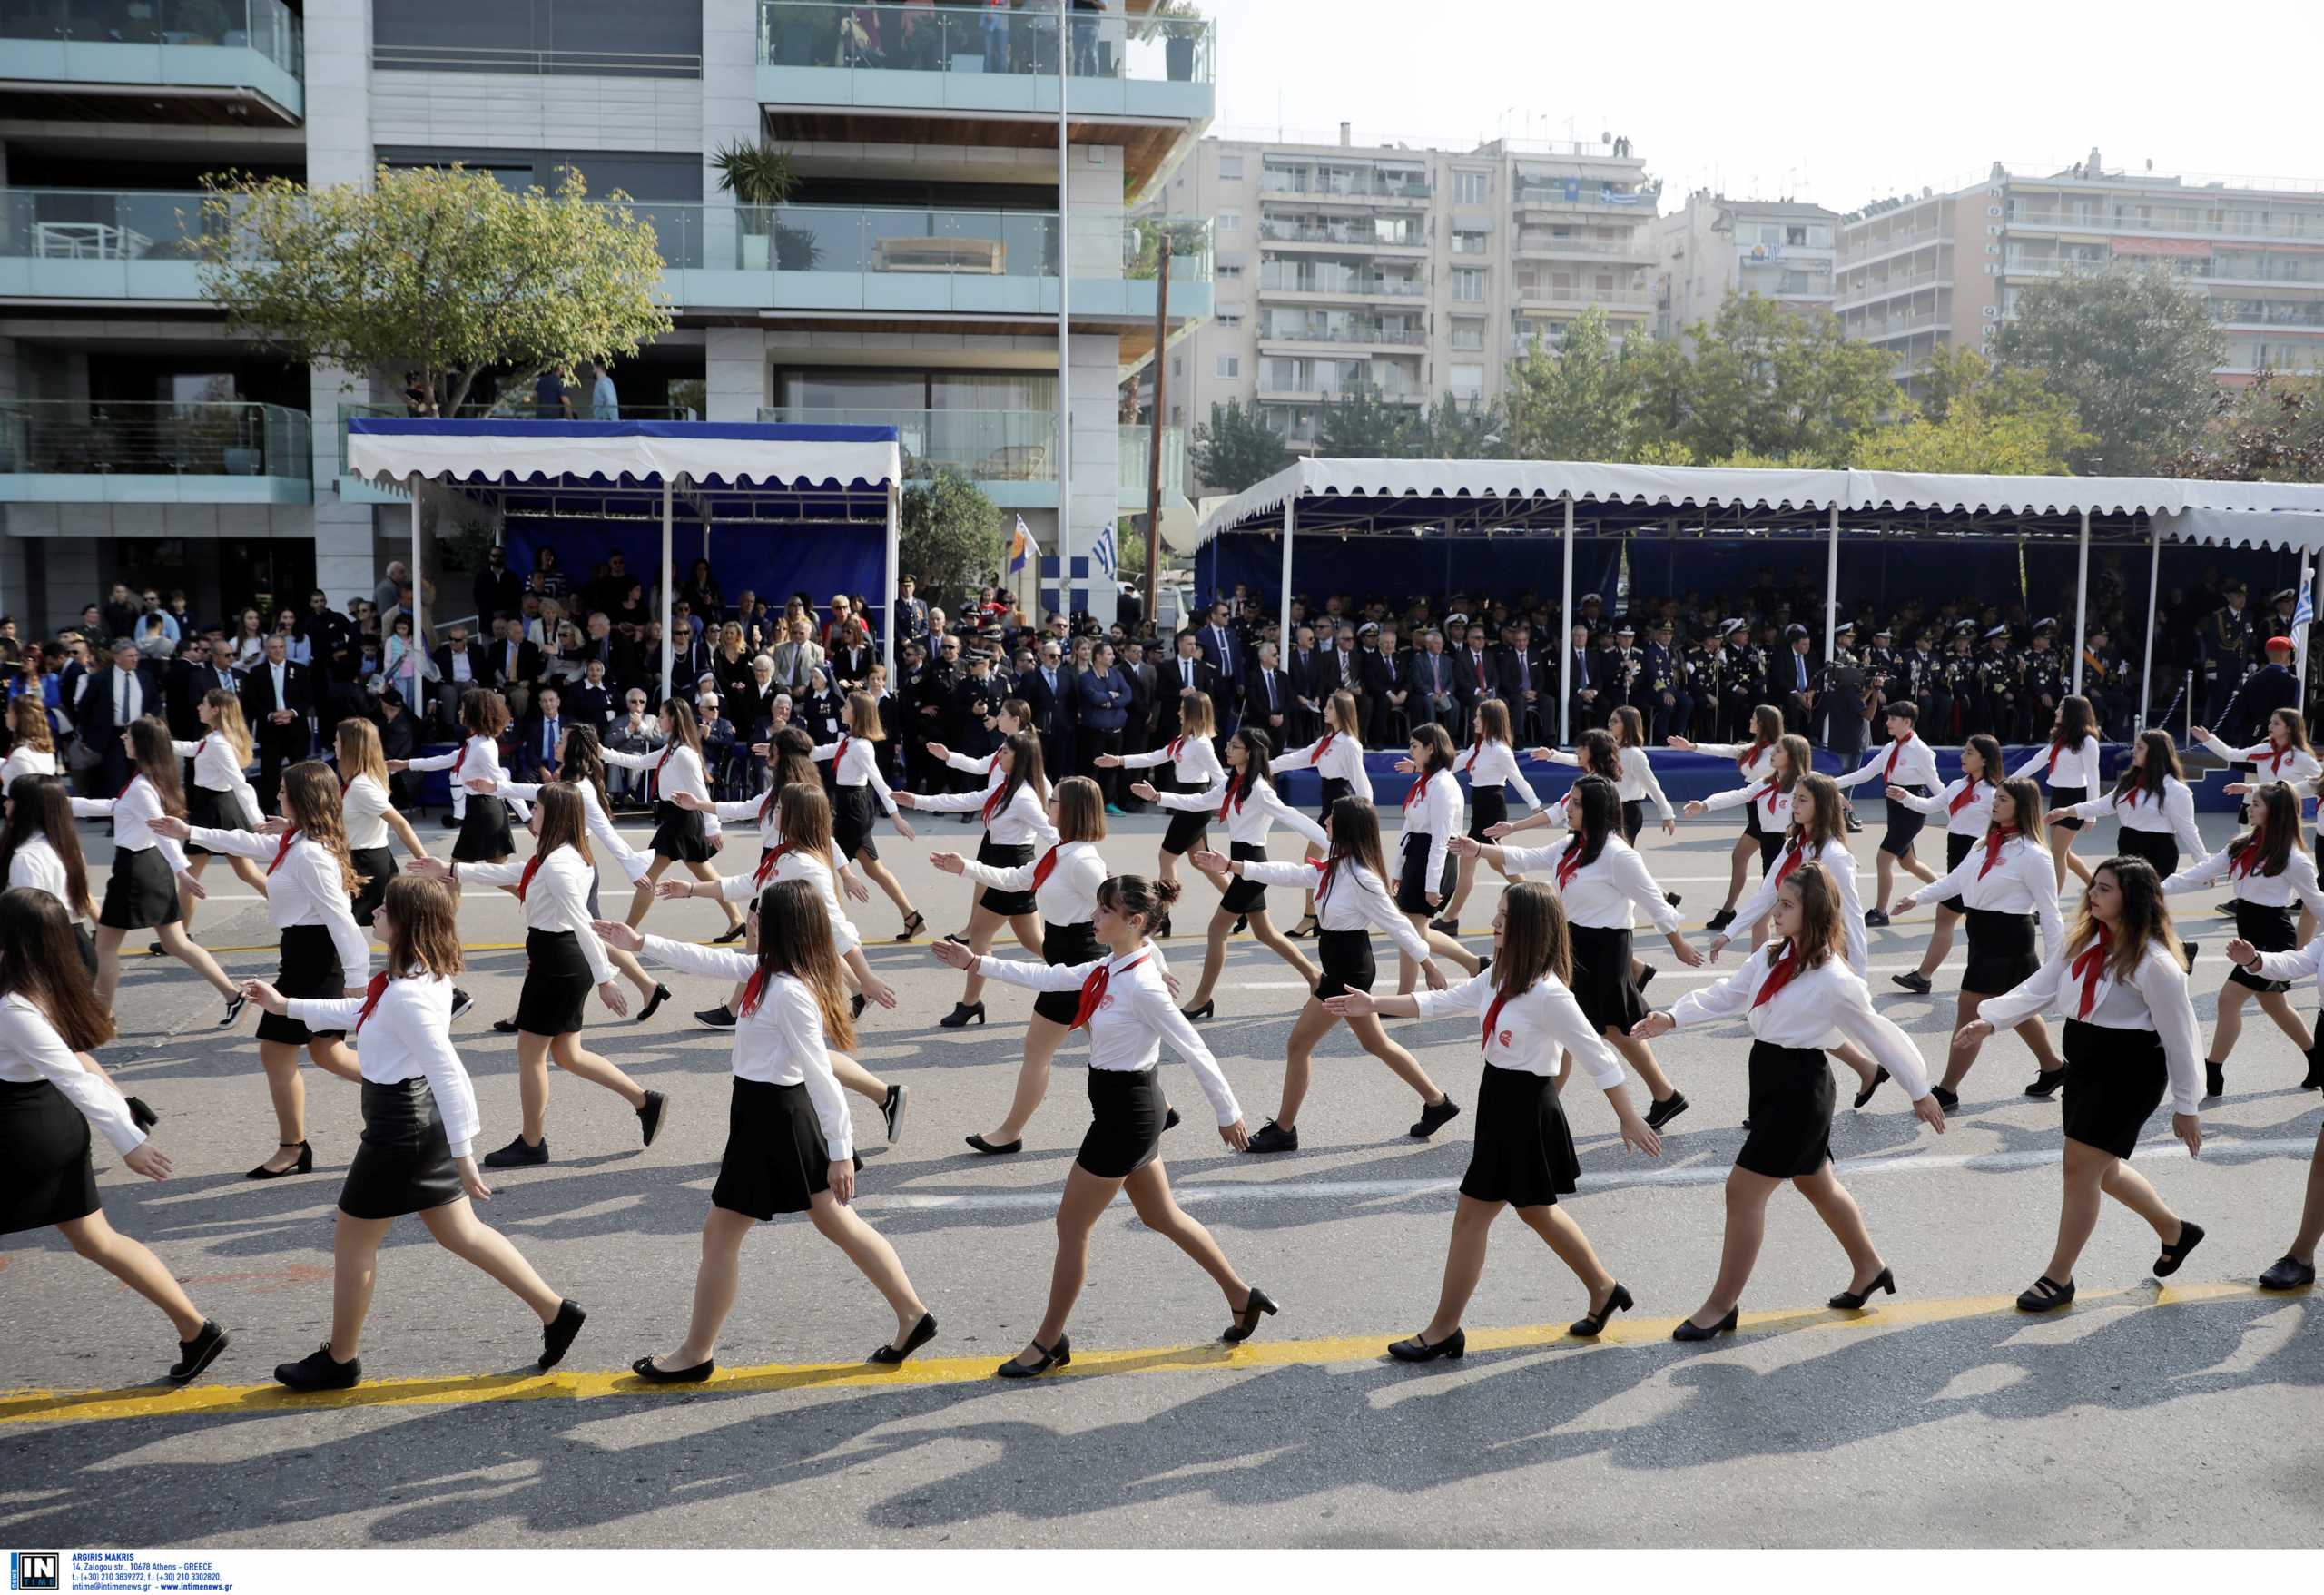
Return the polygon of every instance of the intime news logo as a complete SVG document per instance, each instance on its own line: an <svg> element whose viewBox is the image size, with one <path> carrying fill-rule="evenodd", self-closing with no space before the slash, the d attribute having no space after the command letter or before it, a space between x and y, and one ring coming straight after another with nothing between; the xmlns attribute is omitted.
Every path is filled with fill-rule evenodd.
<svg viewBox="0 0 2324 1595"><path fill-rule="evenodd" d="M61 1590L61 1554L54 1551L20 1551L10 1553L10 1590Z"/></svg>

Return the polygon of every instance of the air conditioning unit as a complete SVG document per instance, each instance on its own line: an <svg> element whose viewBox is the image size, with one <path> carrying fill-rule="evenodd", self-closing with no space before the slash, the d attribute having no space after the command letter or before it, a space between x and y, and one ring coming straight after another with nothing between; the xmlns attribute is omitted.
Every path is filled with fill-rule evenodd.
<svg viewBox="0 0 2324 1595"><path fill-rule="evenodd" d="M1998 224L1988 224L1985 230L1986 233L1989 237L1998 238L2004 236L2005 229Z"/></svg>
<svg viewBox="0 0 2324 1595"><path fill-rule="evenodd" d="M1987 213L1989 217L1998 218L2004 215L2004 208L1998 204L1990 204L1987 208Z"/></svg>
<svg viewBox="0 0 2324 1595"><path fill-rule="evenodd" d="M2002 269L1997 263L1988 262L1984 265L1984 275L1992 276L2001 274Z"/></svg>
<svg viewBox="0 0 2324 1595"><path fill-rule="evenodd" d="M1989 255L1999 255L2002 251L2001 244L1994 242L1990 242L1984 247L1984 252Z"/></svg>
<svg viewBox="0 0 2324 1595"><path fill-rule="evenodd" d="M2001 310L1996 306L1989 305L1982 308L1982 316L1988 320L1997 320L2001 315Z"/></svg>

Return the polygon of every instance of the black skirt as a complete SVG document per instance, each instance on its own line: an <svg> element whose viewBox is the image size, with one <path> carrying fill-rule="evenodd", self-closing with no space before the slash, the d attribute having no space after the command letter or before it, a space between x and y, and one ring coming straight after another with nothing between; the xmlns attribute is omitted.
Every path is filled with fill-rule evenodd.
<svg viewBox="0 0 2324 1595"><path fill-rule="evenodd" d="M1427 860L1434 838L1422 833L1408 833L1402 839L1399 883L1395 900L1399 911L1408 914L1436 915L1450 898L1457 883L1457 858L1447 849L1443 865L1434 887L1439 901L1433 907L1426 900L1430 888L1427 879Z"/></svg>
<svg viewBox="0 0 2324 1595"><path fill-rule="evenodd" d="M383 901L388 885L399 873L393 852L388 846L350 851L350 858L355 871L364 882L350 904L358 926L370 927Z"/></svg>
<svg viewBox="0 0 2324 1595"><path fill-rule="evenodd" d="M1946 839L1946 873L1950 874L1974 851L1978 839L1974 836L1948 833ZM1967 911L1965 898L1957 894L1942 901L1940 906L1957 916Z"/></svg>
<svg viewBox="0 0 2324 1595"><path fill-rule="evenodd" d="M1060 924L1044 922L1042 948L1043 960L1050 966L1071 966L1090 962L1102 955L1093 923ZM1037 994L1032 1009L1036 1016L1069 1028L1078 1013L1080 994L1078 990L1045 991Z"/></svg>
<svg viewBox="0 0 2324 1595"><path fill-rule="evenodd" d="M1480 842L1490 841L1485 832L1490 826L1504 822L1508 814L1506 789L1501 785L1473 788L1471 794L1471 817L1467 835Z"/></svg>
<svg viewBox="0 0 2324 1595"><path fill-rule="evenodd" d="M2078 817L2059 815L2056 812L2086 802L2089 790L2085 787L2052 787L2048 794L2045 823L2049 828L2076 832L2084 827L2085 822Z"/></svg>
<svg viewBox="0 0 2324 1595"><path fill-rule="evenodd" d="M516 852L507 804L498 797L470 793L467 800L465 814L451 854L456 861L489 861L507 859Z"/></svg>
<svg viewBox="0 0 2324 1595"><path fill-rule="evenodd" d="M62 1091L46 1080L0 1083L0 1235L46 1227L88 1216L101 1206L91 1156L91 1131L84 1117Z"/></svg>
<svg viewBox="0 0 2324 1595"><path fill-rule="evenodd" d="M464 1196L436 1100L426 1077L415 1077L390 1085L366 1079L360 1088L364 1128L339 1199L340 1210L359 1220L383 1220L442 1206Z"/></svg>
<svg viewBox="0 0 2324 1595"><path fill-rule="evenodd" d="M527 967L515 1018L518 1031L538 1036L554 1037L580 1030L584 1025L586 1001L595 986L576 932L528 930L526 943Z"/></svg>
<svg viewBox="0 0 2324 1595"><path fill-rule="evenodd" d="M869 783L852 787L837 787L833 816L833 840L845 860L852 861L860 857L877 861L880 856L872 835L876 818L876 799Z"/></svg>
<svg viewBox="0 0 2324 1595"><path fill-rule="evenodd" d="M246 816L233 793L217 791L189 783L185 791L188 824L206 829L242 832L250 831ZM182 845L182 850L189 857L208 855L212 851L189 842Z"/></svg>
<svg viewBox="0 0 2324 1595"><path fill-rule="evenodd" d="M1210 811L1204 809L1193 811L1174 811L1162 843L1162 851L1174 856L1183 856L1202 838L1213 818Z"/></svg>
<svg viewBox="0 0 2324 1595"><path fill-rule="evenodd" d="M2032 977L2040 969L2035 917L2030 913L2011 913L1973 909L1965 911L1968 958L1960 989L1986 997L2004 994Z"/></svg>
<svg viewBox="0 0 2324 1595"><path fill-rule="evenodd" d="M1758 805L1756 798L1744 805L1744 834L1761 840L1764 847L1765 835L1758 815Z"/></svg>
<svg viewBox="0 0 2324 1595"><path fill-rule="evenodd" d="M980 903L985 910L1006 920L1037 912L1035 892L1029 889L1019 891L1003 891L989 886L983 888ZM1004 845L994 842L988 833L980 842L976 857L978 862L1000 869L1013 869L1033 861L1035 853L1030 844Z"/></svg>
<svg viewBox="0 0 2324 1595"><path fill-rule="evenodd" d="M93 936L85 922L76 917L74 922L75 935L82 961L93 980L97 976L100 969Z"/></svg>
<svg viewBox="0 0 2324 1595"><path fill-rule="evenodd" d="M158 847L115 853L99 918L100 926L123 930L153 928L179 921L182 917L173 872Z"/></svg>
<svg viewBox="0 0 2324 1595"><path fill-rule="evenodd" d="M2160 832L2139 830L2118 822L2117 851L2119 854L2143 858L2149 861L2162 879L2167 880L2178 871L2180 853L2175 835L2167 831Z"/></svg>
<svg viewBox="0 0 2324 1595"><path fill-rule="evenodd" d="M1761 872L1764 877L1773 866L1785 846L1785 835L1781 832L1772 832L1762 830L1757 835L1760 856Z"/></svg>
<svg viewBox="0 0 2324 1595"><path fill-rule="evenodd" d="M1624 800L1621 803L1621 820L1625 842L1634 846L1644 822L1644 800Z"/></svg>
<svg viewBox="0 0 2324 1595"><path fill-rule="evenodd" d="M1371 992L1377 975L1371 936L1367 930L1333 930L1317 928L1317 946L1323 976L1313 996L1319 1000L1355 991ZM1356 890L1353 880L1340 882L1341 890Z"/></svg>
<svg viewBox="0 0 2324 1595"><path fill-rule="evenodd" d="M2295 915L2290 906L2265 906L2239 899L2234 900L2238 936L2263 953L2292 950L2298 944ZM2239 964L2229 973L2229 981L2257 992L2283 992L2292 989L2289 981L2269 980L2249 972Z"/></svg>
<svg viewBox="0 0 2324 1595"><path fill-rule="evenodd" d="M314 924L288 927L281 932L279 968L275 986L286 998L335 999L342 998L347 980L330 930ZM256 1028L257 1039L301 1046L312 1040L345 1036L344 1029L312 1031L301 1020L263 1012Z"/></svg>
<svg viewBox="0 0 2324 1595"><path fill-rule="evenodd" d="M1246 877L1230 878L1220 904L1221 911L1239 915L1265 910L1266 902L1266 883ZM1258 844L1230 842L1230 856L1234 861L1264 861L1267 856L1265 847Z"/></svg>
<svg viewBox="0 0 2324 1595"><path fill-rule="evenodd" d="M1829 1136L1836 1098L1831 1068L1823 1049L1785 1048L1755 1039L1748 1062L1748 1114L1751 1129L1735 1161L1738 1167L1773 1179L1786 1179L1815 1175L1829 1162Z"/></svg>
<svg viewBox="0 0 2324 1595"><path fill-rule="evenodd" d="M2115 1029L2069 1019L2063 1039L2066 1071L2062 1091L2063 1132L2069 1138L2126 1159L2131 1157L2145 1124L2163 1100L2170 1078L2162 1039L2155 1031Z"/></svg>
<svg viewBox="0 0 2324 1595"><path fill-rule="evenodd" d="M1480 1201L1504 1202L1518 1207L1551 1205L1578 1187L1579 1157L1551 1077L1486 1063L1480 1084L1472 1157L1459 1186L1462 1195Z"/></svg>
<svg viewBox="0 0 2324 1595"><path fill-rule="evenodd" d="M706 862L712 856L704 813L681 808L665 800L656 802L653 811L655 825L649 850L654 856L683 862Z"/></svg>
<svg viewBox="0 0 2324 1595"><path fill-rule="evenodd" d="M1625 1033L1649 1011L1632 979L1632 932L1626 929L1570 925L1572 957L1571 990L1594 1030L1602 1032L1609 1025Z"/></svg>
<svg viewBox="0 0 2324 1595"><path fill-rule="evenodd" d="M1077 1154L1077 1164L1094 1177L1121 1179L1156 1160L1167 1108L1156 1068L1130 1071L1090 1068L1086 1071L1094 1119Z"/></svg>
<svg viewBox="0 0 2324 1595"><path fill-rule="evenodd" d="M735 1078L730 1099L729 1133L711 1198L714 1206L765 1221L780 1214L807 1211L814 1195L828 1191L831 1156L820 1121L803 1084L780 1085Z"/></svg>
<svg viewBox="0 0 2324 1595"><path fill-rule="evenodd" d="M1901 802L1888 800L1886 829L1877 851L1900 858L1909 852L1928 821L1927 814ZM1908 788L1905 790L1921 793L1920 788Z"/></svg>
<svg viewBox="0 0 2324 1595"><path fill-rule="evenodd" d="M1319 806L1319 818L1328 831L1332 810L1340 797L1353 795L1354 788L1350 783L1335 777L1321 777L1320 782Z"/></svg>

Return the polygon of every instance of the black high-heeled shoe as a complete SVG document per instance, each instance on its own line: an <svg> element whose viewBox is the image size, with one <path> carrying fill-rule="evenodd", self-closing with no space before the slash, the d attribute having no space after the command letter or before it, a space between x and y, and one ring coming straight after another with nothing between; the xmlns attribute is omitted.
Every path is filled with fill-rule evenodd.
<svg viewBox="0 0 2324 1595"><path fill-rule="evenodd" d="M974 1004L957 1002L951 1012L938 1021L941 1028L953 1029L963 1028L972 1020L981 1027L986 1022L985 1005L980 1001Z"/></svg>
<svg viewBox="0 0 2324 1595"><path fill-rule="evenodd" d="M312 1172L314 1165L310 1144L304 1140L295 1144L299 1151L299 1157L292 1166L280 1169L270 1168L264 1163L246 1172L246 1178L256 1180L274 1179L294 1174L304 1174ZM279 1146L286 1149L294 1144L279 1142Z"/></svg>
<svg viewBox="0 0 2324 1595"><path fill-rule="evenodd" d="M1723 1334L1731 1334L1737 1333L1739 1320L1739 1305L1732 1308L1713 1325L1707 1327L1699 1326L1690 1318L1684 1320L1673 1329L1671 1337L1675 1342L1690 1343L1708 1342Z"/></svg>
<svg viewBox="0 0 2324 1595"><path fill-rule="evenodd" d="M664 1370L655 1365L651 1355L634 1360L630 1371L635 1376L649 1383L701 1383L708 1381L715 1371L715 1360L706 1359L702 1363L680 1369Z"/></svg>
<svg viewBox="0 0 2324 1595"><path fill-rule="evenodd" d="M1315 914L1309 912L1305 914L1298 925L1285 933L1290 940L1303 940L1319 930L1319 921Z"/></svg>
<svg viewBox="0 0 2324 1595"><path fill-rule="evenodd" d="M747 932L747 921L735 924L713 939L713 945L723 945L729 944L743 937Z"/></svg>
<svg viewBox="0 0 2324 1595"><path fill-rule="evenodd" d="M1896 1285L1891 1269L1884 1265L1877 1275L1860 1292L1850 1290L1838 1293L1827 1299L1827 1306L1837 1311L1857 1311L1862 1309L1872 1295L1884 1291L1892 1295L1896 1294Z"/></svg>
<svg viewBox="0 0 2324 1595"><path fill-rule="evenodd" d="M916 910L906 917L901 930L894 940L900 942L908 942L926 929L926 921L922 914Z"/></svg>
<svg viewBox="0 0 2324 1595"><path fill-rule="evenodd" d="M657 983L637 1017L636 1022L642 1024L652 1019L660 1007L673 996L667 985Z"/></svg>
<svg viewBox="0 0 2324 1595"><path fill-rule="evenodd" d="M1279 1305L1260 1287L1249 1287L1246 1306L1236 1316L1235 1322L1222 1333L1221 1339L1229 1344L1238 1344L1247 1339L1256 1330L1262 1315L1274 1315L1279 1309Z"/></svg>
<svg viewBox="0 0 2324 1595"><path fill-rule="evenodd" d="M1569 1325L1569 1334L1583 1338L1594 1338L1600 1335L1615 1313L1631 1308L1636 1305L1630 1295L1618 1281L1613 1286L1603 1307L1598 1308Z"/></svg>
<svg viewBox="0 0 2324 1595"><path fill-rule="evenodd" d="M934 1338L938 1331L938 1324L932 1313L925 1313L913 1326L901 1348L888 1344L876 1348L866 1360L869 1364L885 1366L901 1365L913 1352Z"/></svg>
<svg viewBox="0 0 2324 1595"><path fill-rule="evenodd" d="M850 999L852 1019L860 1019L863 1013L867 1001L865 995L860 991L852 995Z"/></svg>
<svg viewBox="0 0 2324 1595"><path fill-rule="evenodd" d="M1428 1343L1419 1334L1390 1344L1388 1351L1393 1359L1408 1363L1423 1363L1438 1360L1459 1360L1465 1354L1465 1331L1457 1327L1452 1334L1436 1343Z"/></svg>
<svg viewBox="0 0 2324 1595"><path fill-rule="evenodd" d="M1037 1342L1031 1345L1040 1359L1032 1364L1022 1364L1013 1358L999 1366L997 1375L1005 1379L1029 1379L1035 1378L1070 1363L1070 1348L1069 1336L1060 1334L1053 1348L1041 1348Z"/></svg>
<svg viewBox="0 0 2324 1595"><path fill-rule="evenodd" d="M1215 1017L1215 999L1206 1000L1199 1008L1182 1009L1182 1016L1191 1021L1206 1019Z"/></svg>
<svg viewBox="0 0 2324 1595"><path fill-rule="evenodd" d="M1238 915L1230 930L1230 934L1241 934L1248 929L1248 915Z"/></svg>
<svg viewBox="0 0 2324 1595"><path fill-rule="evenodd" d="M2025 1087L2023 1093L2026 1098L2047 1100L2053 1097L2062 1088L2065 1074L2064 1067L2061 1065L2058 1068L2039 1070L2035 1078Z"/></svg>
<svg viewBox="0 0 2324 1595"><path fill-rule="evenodd" d="M1885 1066L1878 1066L1872 1082L1858 1091L1853 1098L1852 1105L1856 1109L1862 1109L1877 1092L1881 1085L1891 1078Z"/></svg>

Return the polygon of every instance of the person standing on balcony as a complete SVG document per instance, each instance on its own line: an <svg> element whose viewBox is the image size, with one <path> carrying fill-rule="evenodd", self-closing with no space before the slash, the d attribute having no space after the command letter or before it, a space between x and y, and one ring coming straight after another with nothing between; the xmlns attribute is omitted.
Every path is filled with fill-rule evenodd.
<svg viewBox="0 0 2324 1595"><path fill-rule="evenodd" d="M591 419L607 421L620 419L620 409L616 389L606 362L599 360L592 363Z"/></svg>

